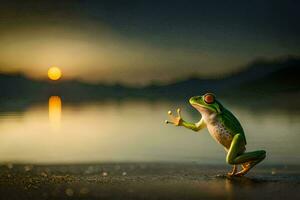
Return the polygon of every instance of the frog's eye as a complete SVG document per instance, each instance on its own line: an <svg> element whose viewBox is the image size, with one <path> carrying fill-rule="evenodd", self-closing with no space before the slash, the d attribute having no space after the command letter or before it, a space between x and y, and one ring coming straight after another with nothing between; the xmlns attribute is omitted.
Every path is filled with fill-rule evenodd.
<svg viewBox="0 0 300 200"><path fill-rule="evenodd" d="M204 101L208 104L210 104L214 102L215 98L212 94L206 94L204 97Z"/></svg>

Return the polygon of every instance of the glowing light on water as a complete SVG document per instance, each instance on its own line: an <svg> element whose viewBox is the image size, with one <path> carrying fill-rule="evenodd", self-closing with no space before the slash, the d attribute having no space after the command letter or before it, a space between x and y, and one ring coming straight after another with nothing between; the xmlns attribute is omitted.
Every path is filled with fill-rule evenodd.
<svg viewBox="0 0 300 200"><path fill-rule="evenodd" d="M49 120L54 130L58 130L59 129L61 120L62 104L61 98L58 96L51 96L49 99Z"/></svg>

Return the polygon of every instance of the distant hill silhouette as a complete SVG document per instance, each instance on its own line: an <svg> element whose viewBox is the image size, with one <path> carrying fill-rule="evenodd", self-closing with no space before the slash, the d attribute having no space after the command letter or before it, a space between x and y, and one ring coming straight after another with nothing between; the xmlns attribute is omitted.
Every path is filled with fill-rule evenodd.
<svg viewBox="0 0 300 200"><path fill-rule="evenodd" d="M286 57L288 58L275 60L274 61L258 60L247 65L243 70L222 78L216 79L205 79L195 78L195 77L170 84L162 86L150 86L145 89L153 94L169 95L176 96L180 95L187 97L197 94L201 94L208 91L229 95L235 92L240 93L263 93L268 94L275 93L296 92L300 92L300 58L292 57Z"/></svg>
<svg viewBox="0 0 300 200"><path fill-rule="evenodd" d="M255 93L266 94L300 92L300 58L296 57L286 57L288 58L271 61L263 60L257 60L249 64L242 70L222 78L216 79L202 79L195 77L179 81L164 85L151 85L141 88L133 88L120 85L92 84L82 82L74 80L66 81L60 81L56 82L31 80L19 74L10 75L6 74L0 74L0 99L17 98L47 98L51 95L59 95L66 98L81 100L87 99L110 98L135 97L158 98L184 98L210 91L225 95L230 95L234 93Z"/></svg>

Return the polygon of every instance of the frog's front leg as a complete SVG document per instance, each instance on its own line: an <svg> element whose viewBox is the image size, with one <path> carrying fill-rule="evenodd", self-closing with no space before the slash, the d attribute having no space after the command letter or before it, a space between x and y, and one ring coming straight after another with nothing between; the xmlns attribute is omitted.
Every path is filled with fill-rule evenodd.
<svg viewBox="0 0 300 200"><path fill-rule="evenodd" d="M186 121L182 119L181 115L181 111L178 107L177 112L177 116L173 116L171 111L168 111L168 115L170 116L170 121L166 120L165 123L170 123L175 125L176 126L182 126L186 128L190 129L194 131L198 131L207 126L202 118L198 123L194 123L186 122Z"/></svg>
<svg viewBox="0 0 300 200"><path fill-rule="evenodd" d="M252 152L248 152L244 153L243 151L244 147L244 141L241 135L240 134L236 134L233 139L229 150L226 159L227 163L233 165L243 164L243 169L239 172L233 175L238 176L242 176L246 174L250 169L263 160L266 156L266 152L263 150L256 151Z"/></svg>

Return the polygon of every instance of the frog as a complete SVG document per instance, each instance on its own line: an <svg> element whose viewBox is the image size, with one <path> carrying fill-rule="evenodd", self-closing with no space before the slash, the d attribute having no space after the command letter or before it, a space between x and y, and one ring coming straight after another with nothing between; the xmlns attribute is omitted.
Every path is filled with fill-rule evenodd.
<svg viewBox="0 0 300 200"><path fill-rule="evenodd" d="M197 132L205 128L207 128L210 134L217 142L223 146L226 152L226 162L232 166L232 170L226 175L231 177L235 176L239 177L243 176L249 172L253 167L265 159L266 155L266 150L259 150L250 152L246 152L246 147L247 143L244 131L241 124L234 114L222 105L220 101L216 98L215 94L211 93L207 93L201 96L194 96L189 99L189 104L193 107L201 114L201 118L198 122L194 123L185 121L182 117L180 108L177 109L177 116L173 115L171 111L168 111L168 114L171 120L166 120L165 123L170 124L177 126L181 126L186 128ZM238 169L239 165L241 168L240 172Z"/></svg>

